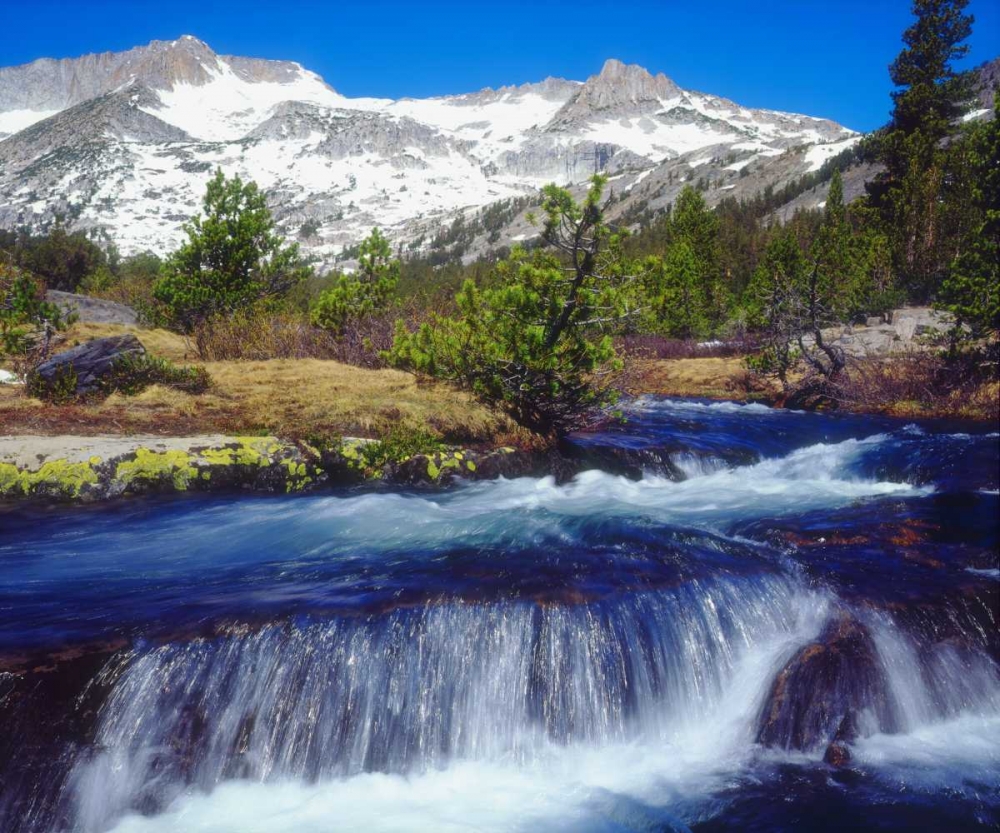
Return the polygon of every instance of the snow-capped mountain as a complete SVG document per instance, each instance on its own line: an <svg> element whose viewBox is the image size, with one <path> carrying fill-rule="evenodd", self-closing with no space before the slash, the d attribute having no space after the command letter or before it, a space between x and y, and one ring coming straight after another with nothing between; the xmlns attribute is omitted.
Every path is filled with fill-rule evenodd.
<svg viewBox="0 0 1000 833"><path fill-rule="evenodd" d="M221 56L192 36L128 50L0 69L0 226L42 228L61 215L72 228L104 229L123 251L166 251L180 243L182 222L198 211L207 178L216 167L255 180L265 191L282 228L326 260L379 224L399 243L419 240L495 201L532 194L544 183L580 184L596 171L608 172L621 202L640 198L666 201L687 180L710 173L714 192L742 192L803 174L857 140L856 133L825 119L747 108L715 96L683 90L665 76L609 59L600 73L582 82L551 78L532 84L422 100L348 99L297 63Z"/></svg>

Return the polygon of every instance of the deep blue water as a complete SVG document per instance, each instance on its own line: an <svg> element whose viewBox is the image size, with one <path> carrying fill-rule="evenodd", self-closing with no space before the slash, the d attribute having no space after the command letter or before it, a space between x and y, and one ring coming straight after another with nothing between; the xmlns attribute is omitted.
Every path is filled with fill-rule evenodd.
<svg viewBox="0 0 1000 833"><path fill-rule="evenodd" d="M561 486L548 477L477 483L445 491L366 490L297 497L208 496L130 501L89 508L16 508L0 512L0 656L43 655L113 643L95 721L70 747L51 740L58 784L24 811L35 773L8 779L0 820L23 829L123 830L833 830L994 829L1000 807L1000 675L998 667L1000 438L990 426L797 413L752 406L643 398L620 428L575 439L581 447L655 448L686 476L680 483L650 471L636 481L592 469ZM824 744L803 750L764 746L755 735L770 691L783 666L838 617L850 617L869 633L889 721L862 710L849 767L823 765Z"/></svg>

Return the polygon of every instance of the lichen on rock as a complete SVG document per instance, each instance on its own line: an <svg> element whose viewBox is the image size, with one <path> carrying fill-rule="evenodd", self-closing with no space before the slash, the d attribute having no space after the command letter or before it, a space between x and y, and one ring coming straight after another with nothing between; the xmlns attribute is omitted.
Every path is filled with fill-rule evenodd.
<svg viewBox="0 0 1000 833"><path fill-rule="evenodd" d="M161 491L217 491L240 489L277 493L295 493L314 490L323 485L349 485L379 480L405 485L446 486L457 477L479 479L526 474L538 461L507 448L483 453L466 449L443 449L426 453L407 453L386 462L369 453L370 439L344 438L320 448L310 444L278 440L274 437L236 437L210 436L186 438L89 438L85 437L31 438L0 438L0 499L15 500L33 497L90 500Z"/></svg>
<svg viewBox="0 0 1000 833"><path fill-rule="evenodd" d="M87 487L98 483L98 475L91 463L85 462L70 462L60 459L45 462L37 471L22 470L10 463L0 463L0 496L8 497L27 496L44 496L78 498Z"/></svg>
<svg viewBox="0 0 1000 833"><path fill-rule="evenodd" d="M143 448L139 448L132 459L119 462L115 471L115 480L124 490L135 491L171 483L176 491L185 491L198 473L190 453L180 450L171 450L156 452Z"/></svg>

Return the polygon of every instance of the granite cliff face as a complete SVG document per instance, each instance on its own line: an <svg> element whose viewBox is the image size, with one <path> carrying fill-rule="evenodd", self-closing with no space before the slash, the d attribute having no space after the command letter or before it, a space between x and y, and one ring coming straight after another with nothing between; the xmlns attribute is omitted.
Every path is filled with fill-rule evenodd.
<svg viewBox="0 0 1000 833"><path fill-rule="evenodd" d="M58 60L43 58L22 66L0 68L0 112L19 109L40 110L64 109L138 81L155 90L170 90L179 84L205 85L212 80L213 74L224 66L247 82L290 83L305 71L296 63L281 61L273 61L216 55L206 43L187 35L175 41L158 41L120 53L108 52Z"/></svg>
<svg viewBox="0 0 1000 833"><path fill-rule="evenodd" d="M584 83L549 77L542 82L429 99L348 99L297 63L217 55L208 45L190 35L129 50L0 69L0 226L46 227L60 217L73 228L102 230L126 252L147 249L164 252L180 242L182 221L198 211L206 179L216 167L254 179L265 189L285 234L294 235L306 224L318 232L303 237L303 244L328 263L376 223L414 251L458 217L471 218L501 200L508 207L529 199L546 182L581 186L595 171L609 174L622 212L655 184L659 201L667 201L684 182L707 176L713 183L712 199L753 186L776 185L811 170L858 139L855 133L827 120L747 108L715 96L683 90L669 78L612 59ZM518 239L516 222L490 242Z"/></svg>
<svg viewBox="0 0 1000 833"><path fill-rule="evenodd" d="M994 107L994 97L1000 90L1000 56L980 66L977 70L977 80L976 89L979 108L990 110Z"/></svg>

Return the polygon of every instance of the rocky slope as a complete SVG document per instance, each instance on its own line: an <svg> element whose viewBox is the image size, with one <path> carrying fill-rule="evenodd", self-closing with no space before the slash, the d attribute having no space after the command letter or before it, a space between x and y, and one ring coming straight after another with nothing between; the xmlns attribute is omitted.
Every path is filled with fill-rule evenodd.
<svg viewBox="0 0 1000 833"><path fill-rule="evenodd" d="M620 214L640 206L653 211L669 202L684 183L702 180L712 202L726 194L745 195L811 171L858 139L852 131L824 119L746 108L720 97L683 90L667 77L609 59L600 72L582 83L550 78L539 83L423 100L347 99L299 64L218 55L198 39L189 36L123 51L0 69L0 226L44 228L61 215L73 228L102 229L126 252L149 249L163 253L179 243L182 221L198 210L207 177L217 167L252 178L265 188L281 227L327 262L378 223L397 241L418 250L458 216L469 219L497 201L530 198L543 183L581 184L597 170L610 174ZM529 236L516 222L504 227L502 237ZM499 242L496 229L477 246Z"/></svg>

